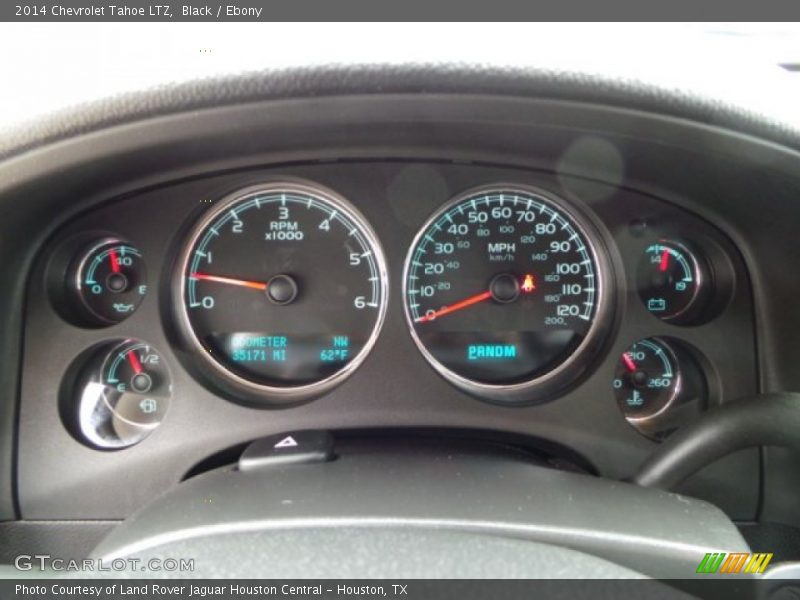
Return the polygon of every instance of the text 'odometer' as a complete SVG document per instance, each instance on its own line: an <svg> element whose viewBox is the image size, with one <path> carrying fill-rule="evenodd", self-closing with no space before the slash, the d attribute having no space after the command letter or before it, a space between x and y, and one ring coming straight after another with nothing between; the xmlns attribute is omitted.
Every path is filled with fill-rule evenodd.
<svg viewBox="0 0 800 600"><path fill-rule="evenodd" d="M568 369L589 337L598 335L597 316L607 305L603 289L605 264L601 264L589 226L567 202L538 191L510 186L485 188L461 195L434 214L417 237L406 259L404 286L407 319L417 345L433 366L453 383L492 400L532 401L566 382L555 382L555 375Z"/></svg>
<svg viewBox="0 0 800 600"><path fill-rule="evenodd" d="M197 226L183 254L181 277L183 320L200 357L237 390L249 396L263 394L266 400L297 398L326 389L358 365L375 341L385 310L387 279L382 250L367 223L349 203L326 189L302 183L286 182L250 187L221 200Z"/></svg>

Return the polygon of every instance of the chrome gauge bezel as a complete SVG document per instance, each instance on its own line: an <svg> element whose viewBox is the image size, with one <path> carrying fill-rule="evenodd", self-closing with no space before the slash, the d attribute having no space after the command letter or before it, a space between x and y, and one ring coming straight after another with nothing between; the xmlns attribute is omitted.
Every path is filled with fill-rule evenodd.
<svg viewBox="0 0 800 600"><path fill-rule="evenodd" d="M457 195L435 210L419 229L408 250L404 263L402 278L402 294L403 310L408 329L417 348L435 371L456 387L480 399L499 404L522 406L550 401L582 378L594 362L605 343L613 322L615 293L613 285L608 284L614 280L610 259L597 222L588 210L579 204L537 187L515 183L504 183L500 182L474 187ZM412 260L419 243L436 221L455 206L472 197L500 192L522 194L532 196L564 213L584 238L590 254L596 268L596 309L588 331L581 342L565 360L553 369L537 377L515 384L490 384L473 380L451 370L436 359L417 335L408 300L408 280Z"/></svg>
<svg viewBox="0 0 800 600"><path fill-rule="evenodd" d="M370 353L377 341L385 320L389 294L388 273L384 251L372 227L364 216L344 197L329 189L316 183L289 177L284 177L247 186L225 195L199 218L182 245L173 271L171 289L175 307L175 318L179 333L196 363L202 368L199 374L203 376L210 375L213 383L239 400L249 403L263 406L289 404L317 397L337 386L354 373ZM308 384L280 386L257 383L235 373L216 360L205 348L192 327L187 305L188 301L185 277L193 251L200 237L210 225L233 205L261 194L271 194L283 192L308 195L346 215L360 231L373 253L378 274L380 300L373 329L363 347L348 363L334 373L322 379Z"/></svg>

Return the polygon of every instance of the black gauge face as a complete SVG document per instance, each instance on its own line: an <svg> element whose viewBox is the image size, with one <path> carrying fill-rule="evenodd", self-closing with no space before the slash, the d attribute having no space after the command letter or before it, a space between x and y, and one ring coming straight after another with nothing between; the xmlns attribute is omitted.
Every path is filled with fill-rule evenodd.
<svg viewBox="0 0 800 600"><path fill-rule="evenodd" d="M172 390L170 373L160 354L146 342L131 339L104 346L87 365L77 393L78 422L82 438L95 447L111 449L128 447L141 441L161 424L168 407Z"/></svg>
<svg viewBox="0 0 800 600"><path fill-rule="evenodd" d="M637 286L643 302L648 311L662 320L677 322L688 319L695 311L698 301L702 296L701 287L706 284L700 266L701 262L684 245L669 241L662 241L649 246L641 260L637 274Z"/></svg>
<svg viewBox="0 0 800 600"><path fill-rule="evenodd" d="M184 253L180 277L183 316L199 355L222 375L250 391L272 393L319 389L358 365L375 341L386 308L386 271L381 249L367 224L349 204L325 190L303 184L288 183L257 186L234 194L221 202L199 223Z"/></svg>
<svg viewBox="0 0 800 600"><path fill-rule="evenodd" d="M666 409L680 391L681 377L679 366L674 352L666 343L658 339L648 338L637 342L621 355L616 370L613 385L618 403L625 416L630 420L649 418Z"/></svg>
<svg viewBox="0 0 800 600"><path fill-rule="evenodd" d="M407 258L404 280L406 313L415 341L432 365L455 384L493 399L504 399L507 392L533 392L533 387L554 372L565 369L587 338L595 333L598 311L606 304L602 288L604 277L591 238L567 204L532 190L500 187L474 191L451 202L430 219L418 236Z"/></svg>
<svg viewBox="0 0 800 600"><path fill-rule="evenodd" d="M81 301L84 311L90 319L102 324L110 324L122 321L136 310L147 292L145 265L139 250L118 240L108 238L95 243L78 259L75 280L75 290Z"/></svg>

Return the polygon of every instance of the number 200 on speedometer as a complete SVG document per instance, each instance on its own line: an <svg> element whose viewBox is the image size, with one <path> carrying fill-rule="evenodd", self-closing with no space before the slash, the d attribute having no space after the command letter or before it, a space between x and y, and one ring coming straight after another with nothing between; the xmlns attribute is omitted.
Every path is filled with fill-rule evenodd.
<svg viewBox="0 0 800 600"><path fill-rule="evenodd" d="M413 338L423 355L440 374L459 387L488 400L513 403L545 401L584 372L608 329L611 309L608 262L595 228L580 209L560 198L538 190L517 186L493 186L469 191L446 204L427 221L410 248L404 270L405 313Z"/></svg>

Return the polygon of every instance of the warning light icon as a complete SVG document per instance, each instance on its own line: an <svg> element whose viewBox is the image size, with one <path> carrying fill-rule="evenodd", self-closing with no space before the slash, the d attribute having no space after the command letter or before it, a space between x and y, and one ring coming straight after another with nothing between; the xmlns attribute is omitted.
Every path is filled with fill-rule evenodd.
<svg viewBox="0 0 800 600"><path fill-rule="evenodd" d="M526 274L521 285L521 290L526 293L529 293L535 290L536 288L533 276L530 274Z"/></svg>

